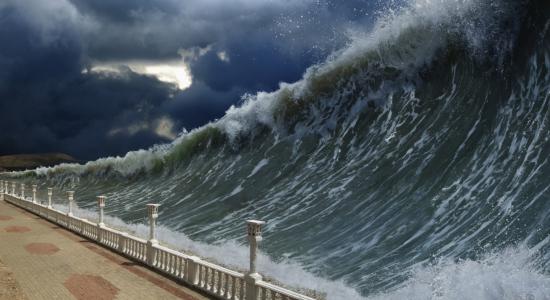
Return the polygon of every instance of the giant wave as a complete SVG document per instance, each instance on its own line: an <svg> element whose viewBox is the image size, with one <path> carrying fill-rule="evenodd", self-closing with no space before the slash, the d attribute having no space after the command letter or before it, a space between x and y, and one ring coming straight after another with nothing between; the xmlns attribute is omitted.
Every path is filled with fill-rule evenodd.
<svg viewBox="0 0 550 300"><path fill-rule="evenodd" d="M172 144L131 152L124 157L105 158L82 165L62 165L6 175L63 189L76 188L80 214L94 215L94 196L105 193L109 200L106 212L118 226L143 232L144 204L153 201L161 203L162 240L233 266L244 268L246 263L242 229L245 218L267 219L260 270L288 284L296 283L325 292L330 299L374 298L447 299L549 299L550 292L550 72L549 3L544 1L420 0L407 2L401 9L384 11L370 32L354 33L352 43L323 62L308 69L300 82L282 84L277 91L245 95L243 105L230 108L222 119L180 135Z"/></svg>

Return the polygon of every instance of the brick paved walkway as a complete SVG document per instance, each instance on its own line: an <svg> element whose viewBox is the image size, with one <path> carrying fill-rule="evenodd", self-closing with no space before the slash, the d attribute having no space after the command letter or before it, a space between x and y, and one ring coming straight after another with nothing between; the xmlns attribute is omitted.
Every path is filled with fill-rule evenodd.
<svg viewBox="0 0 550 300"><path fill-rule="evenodd" d="M194 291L163 277L141 265L133 262L92 242L71 233L30 213L0 200L0 260L9 268L24 294L29 300L38 299L77 299L81 300L98 299L207 299Z"/></svg>

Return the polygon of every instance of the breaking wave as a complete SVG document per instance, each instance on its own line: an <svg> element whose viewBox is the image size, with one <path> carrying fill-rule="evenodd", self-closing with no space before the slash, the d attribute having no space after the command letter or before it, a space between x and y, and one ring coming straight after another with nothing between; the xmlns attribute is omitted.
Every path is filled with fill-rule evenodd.
<svg viewBox="0 0 550 300"><path fill-rule="evenodd" d="M243 105L230 108L222 119L182 134L172 143L79 165L69 164L3 175L54 186L57 190L75 188L80 214L93 216L96 194L108 195L107 215L114 216L107 223L144 233L145 202L161 202L161 240L241 269L247 265L242 221L251 218L267 220L263 245L261 271L285 282L323 291L331 299L371 298L376 299L550 299L550 72L549 2L545 1L419 0L407 2L401 9L383 11L371 31L352 34L351 45L331 55L325 62L310 67L299 82L281 84L279 90L243 96Z"/></svg>

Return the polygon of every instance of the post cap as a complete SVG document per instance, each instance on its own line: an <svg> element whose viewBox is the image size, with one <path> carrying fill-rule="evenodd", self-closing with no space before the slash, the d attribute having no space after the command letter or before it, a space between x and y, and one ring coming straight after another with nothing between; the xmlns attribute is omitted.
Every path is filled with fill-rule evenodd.
<svg viewBox="0 0 550 300"><path fill-rule="evenodd" d="M147 204L148 209L148 213L150 217L152 217L156 218L158 215L158 207L161 205L159 204L154 203L151 203Z"/></svg>
<svg viewBox="0 0 550 300"><path fill-rule="evenodd" d="M69 197L73 197L74 195L74 191L67 191L68 198Z"/></svg>
<svg viewBox="0 0 550 300"><path fill-rule="evenodd" d="M255 220L248 220L246 221L247 225L247 232L248 236L260 236L262 235L261 226L265 224L265 221Z"/></svg>
<svg viewBox="0 0 550 300"><path fill-rule="evenodd" d="M99 206L102 207L106 206L105 205L105 201L106 197L107 196L101 195L97 197L97 201Z"/></svg>

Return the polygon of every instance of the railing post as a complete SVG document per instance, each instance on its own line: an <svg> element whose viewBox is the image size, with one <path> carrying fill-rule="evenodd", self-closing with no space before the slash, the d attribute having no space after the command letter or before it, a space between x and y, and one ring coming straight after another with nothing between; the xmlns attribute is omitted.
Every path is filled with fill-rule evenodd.
<svg viewBox="0 0 550 300"><path fill-rule="evenodd" d="M16 192L16 183L14 182L12 182L12 195L15 197L17 197Z"/></svg>
<svg viewBox="0 0 550 300"><path fill-rule="evenodd" d="M198 279L199 281L199 266L200 258L195 256L190 256L188 262L187 272L186 276L189 283L193 285L197 285L199 284Z"/></svg>
<svg viewBox="0 0 550 300"><path fill-rule="evenodd" d="M53 188L49 187L47 192L48 196L48 208L51 209L52 209L52 202Z"/></svg>
<svg viewBox="0 0 550 300"><path fill-rule="evenodd" d="M104 226L104 213L105 201L106 197L104 196L98 196L97 199L98 204L99 208L99 220L98 225L100 226Z"/></svg>
<svg viewBox="0 0 550 300"><path fill-rule="evenodd" d="M262 280L262 276L257 272L256 267L256 254L258 245L262 240L262 235L261 226L266 222L255 220L247 220L247 234L249 242L250 250L250 267L249 272L245 275L246 284L246 300L257 300L258 296L258 291L257 282Z"/></svg>
<svg viewBox="0 0 550 300"><path fill-rule="evenodd" d="M101 243L102 239L102 229L104 226L103 215L104 217L105 198L107 197L103 196L98 196L97 199L99 210L99 220L97 225L98 227L97 241Z"/></svg>
<svg viewBox="0 0 550 300"><path fill-rule="evenodd" d="M125 246L128 234L129 233L124 232L120 232L119 236L118 245L118 251L122 253L125 253Z"/></svg>
<svg viewBox="0 0 550 300"><path fill-rule="evenodd" d="M35 184L36 185L32 185L32 192L33 194L32 199L33 203L37 203L36 200L37 185Z"/></svg>
<svg viewBox="0 0 550 300"><path fill-rule="evenodd" d="M150 230L149 239L147 242L147 253L146 257L148 265L153 266L154 262L155 254L155 250L153 246L157 245L158 243L155 236L156 220L158 217L158 210L159 204L147 204L150 226Z"/></svg>
<svg viewBox="0 0 550 300"><path fill-rule="evenodd" d="M2 200L3 202L4 198L4 181L2 180L0 180L0 200Z"/></svg>
<svg viewBox="0 0 550 300"><path fill-rule="evenodd" d="M74 191L67 191L68 199L68 211L67 215L69 216L73 216L72 208L73 204L74 196Z"/></svg>
<svg viewBox="0 0 550 300"><path fill-rule="evenodd" d="M24 201L25 199L25 184L23 183L21 183L21 197Z"/></svg>

